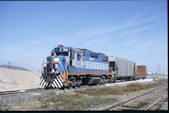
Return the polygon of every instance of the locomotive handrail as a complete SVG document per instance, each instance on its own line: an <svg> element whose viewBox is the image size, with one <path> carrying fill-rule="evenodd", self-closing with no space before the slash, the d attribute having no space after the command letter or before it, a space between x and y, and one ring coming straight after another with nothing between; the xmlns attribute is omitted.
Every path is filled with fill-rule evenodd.
<svg viewBox="0 0 169 113"><path fill-rule="evenodd" d="M53 70L53 65L54 63L52 61L51 66L51 73Z"/></svg>
<svg viewBox="0 0 169 113"><path fill-rule="evenodd" d="M46 61L45 73L47 72L47 63Z"/></svg>
<svg viewBox="0 0 169 113"><path fill-rule="evenodd" d="M70 73L70 61L74 58L71 56L69 61L69 65L68 70Z"/></svg>
<svg viewBox="0 0 169 113"><path fill-rule="evenodd" d="M58 73L60 73L60 64L58 62Z"/></svg>
<svg viewBox="0 0 169 113"><path fill-rule="evenodd" d="M67 78L65 79L66 74L63 66L60 62L59 60L59 64L61 64L61 68L62 67L64 72L64 76L65 84L67 84Z"/></svg>
<svg viewBox="0 0 169 113"><path fill-rule="evenodd" d="M68 76L67 78L68 73L67 66L68 63L65 57L66 63L66 68L65 68L67 75L66 75L66 79L68 79Z"/></svg>
<svg viewBox="0 0 169 113"><path fill-rule="evenodd" d="M42 74L44 71L44 59L43 57L42 66Z"/></svg>

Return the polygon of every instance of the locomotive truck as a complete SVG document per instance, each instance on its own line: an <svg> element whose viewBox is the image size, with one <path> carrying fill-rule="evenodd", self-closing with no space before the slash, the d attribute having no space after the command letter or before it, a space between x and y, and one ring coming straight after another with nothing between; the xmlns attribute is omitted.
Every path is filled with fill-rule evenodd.
<svg viewBox="0 0 169 113"><path fill-rule="evenodd" d="M134 62L126 60L111 56L109 57L102 53L98 53L90 51L91 50L76 48L69 47L65 47L62 45L57 45L59 46L55 48L51 51L51 55L47 57L46 62L43 61L42 68L41 85L46 88L62 88L79 87L82 85L91 85L109 83L116 82L117 79L135 80L135 69L136 65Z"/></svg>

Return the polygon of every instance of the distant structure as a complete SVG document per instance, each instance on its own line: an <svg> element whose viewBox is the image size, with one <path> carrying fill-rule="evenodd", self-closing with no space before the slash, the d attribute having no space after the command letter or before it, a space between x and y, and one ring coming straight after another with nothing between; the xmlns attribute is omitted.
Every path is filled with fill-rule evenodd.
<svg viewBox="0 0 169 113"><path fill-rule="evenodd" d="M11 62L9 60L8 63L8 69L10 69Z"/></svg>
<svg viewBox="0 0 169 113"><path fill-rule="evenodd" d="M148 74L153 74L153 72L148 72Z"/></svg>
<svg viewBox="0 0 169 113"><path fill-rule="evenodd" d="M0 65L0 68L8 68L16 70L20 70L31 71L27 69L22 67L14 66L10 64L10 67L7 63L7 65Z"/></svg>

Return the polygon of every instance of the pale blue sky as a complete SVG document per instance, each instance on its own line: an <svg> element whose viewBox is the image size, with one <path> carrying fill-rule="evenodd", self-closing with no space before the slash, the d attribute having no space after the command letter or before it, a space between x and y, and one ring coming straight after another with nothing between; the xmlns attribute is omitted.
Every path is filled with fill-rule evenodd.
<svg viewBox="0 0 169 113"><path fill-rule="evenodd" d="M123 1L84 1L82 2L78 1L60 2L62 1L48 2L42 2L23 1L7 2L1 1L0 4L0 64L6 64L10 60L12 65L21 66L34 71L39 71L41 68L42 58L48 56L51 50L59 44L63 44L65 46L69 46L81 48L86 48L93 51L105 53L107 55L128 59L134 61L139 65L147 65L148 72L151 71L156 72L157 68L157 64L161 64L161 71L168 72L168 58L167 45L168 47L167 38L168 33L167 30L168 25L167 18L167 0L125 0Z"/></svg>

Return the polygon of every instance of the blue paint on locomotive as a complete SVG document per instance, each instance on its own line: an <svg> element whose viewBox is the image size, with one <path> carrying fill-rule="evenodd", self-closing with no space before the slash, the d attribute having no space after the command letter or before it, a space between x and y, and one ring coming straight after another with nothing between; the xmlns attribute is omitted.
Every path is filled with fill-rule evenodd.
<svg viewBox="0 0 169 113"><path fill-rule="evenodd" d="M108 73L108 70L102 70L88 69L80 68L71 66L70 68L70 72L73 73Z"/></svg>
<svg viewBox="0 0 169 113"><path fill-rule="evenodd" d="M68 71L68 67L70 65L70 70L69 72L72 73L108 73L109 71L108 64L108 60L103 60L102 58L107 56L101 53L97 53L90 51L86 49L81 49L69 47L60 47L62 48L56 47L51 52L51 53L55 53L59 59L62 66L60 66L60 72L62 73L66 72L67 69ZM67 55L62 54L64 49L68 49L69 50L69 54ZM73 59L72 58L72 62L71 66L69 63L70 57L70 51L72 51L72 55ZM47 72L52 71L50 70L51 66L49 63L47 66ZM52 60L52 62L55 56L51 56ZM62 67L63 65L64 69ZM56 53L57 51L57 55ZM48 57L47 58L48 60Z"/></svg>

